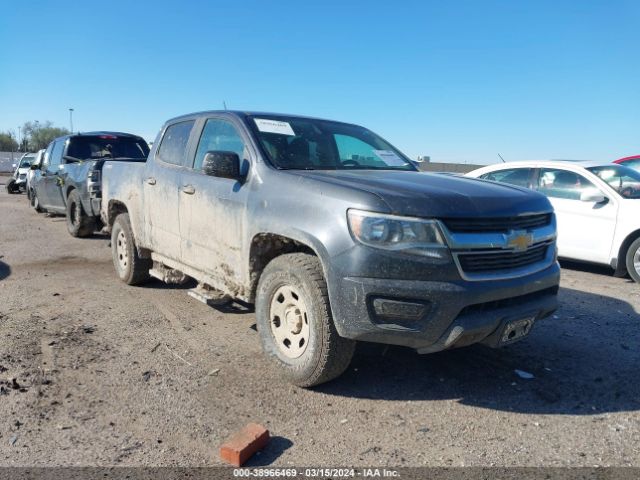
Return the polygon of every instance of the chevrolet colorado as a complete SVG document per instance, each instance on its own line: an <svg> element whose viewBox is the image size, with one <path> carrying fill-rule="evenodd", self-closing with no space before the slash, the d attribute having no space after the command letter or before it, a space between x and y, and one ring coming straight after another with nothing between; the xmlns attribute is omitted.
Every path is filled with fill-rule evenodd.
<svg viewBox="0 0 640 480"><path fill-rule="evenodd" d="M191 277L199 284L190 294L208 303L234 299L255 304L258 331L264 351L288 381L305 388L337 378L349 365L357 339L412 347L422 354L479 343L494 347L509 344L527 336L535 322L548 316L556 309L559 273L556 257L556 225L553 211L546 197L523 188L461 177L418 172L406 156L373 132L356 125L307 117L245 112L213 111L182 116L168 121L160 131L146 163L106 162L103 169L101 218L111 233L113 261L118 278L129 284L139 284L153 276L169 282Z"/></svg>

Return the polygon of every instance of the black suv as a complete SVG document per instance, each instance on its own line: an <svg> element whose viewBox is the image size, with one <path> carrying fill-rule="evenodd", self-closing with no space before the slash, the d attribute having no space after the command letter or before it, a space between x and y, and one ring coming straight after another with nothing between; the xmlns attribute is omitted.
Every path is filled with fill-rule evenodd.
<svg viewBox="0 0 640 480"><path fill-rule="evenodd" d="M116 132L89 132L69 135L57 138L48 146L41 166L31 168L40 168L41 174L34 179L33 192L38 208L48 212L66 214L69 233L76 237L89 236L96 228L99 220L101 196L101 172L105 160L144 162L149 154L149 146L143 138L131 134Z"/></svg>

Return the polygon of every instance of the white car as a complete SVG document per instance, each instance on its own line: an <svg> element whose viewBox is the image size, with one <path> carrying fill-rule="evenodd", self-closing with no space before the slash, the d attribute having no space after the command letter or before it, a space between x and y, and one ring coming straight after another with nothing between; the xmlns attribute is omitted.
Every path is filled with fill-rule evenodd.
<svg viewBox="0 0 640 480"><path fill-rule="evenodd" d="M558 229L558 257L609 265L616 270L616 275L623 275L627 271L635 281L640 283L640 172L621 165L601 162L543 161L525 161L497 164L480 168L466 174L467 176L506 183L535 190L547 196L555 209Z"/></svg>
<svg viewBox="0 0 640 480"><path fill-rule="evenodd" d="M26 183L27 173L29 172L31 163L34 161L36 154L32 153L25 153L19 160L18 164L14 164L11 166L15 169L12 176L5 186L9 194L18 193L22 191L26 191Z"/></svg>

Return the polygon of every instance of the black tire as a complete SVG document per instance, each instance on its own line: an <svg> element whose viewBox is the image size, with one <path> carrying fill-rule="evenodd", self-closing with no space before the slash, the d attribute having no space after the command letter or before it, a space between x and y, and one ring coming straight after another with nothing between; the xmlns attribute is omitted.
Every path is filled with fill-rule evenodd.
<svg viewBox="0 0 640 480"><path fill-rule="evenodd" d="M39 200L35 191L34 189L31 194L31 204L33 208L34 208L36 212L41 213L45 212L45 211L40 205Z"/></svg>
<svg viewBox="0 0 640 480"><path fill-rule="evenodd" d="M6 185L6 189L8 194L14 194L16 193L18 189L15 188L15 179L12 179L8 181Z"/></svg>
<svg viewBox="0 0 640 480"><path fill-rule="evenodd" d="M66 212L66 222L69 233L74 237L86 237L92 234L95 229L95 219L87 215L82 206L82 203L76 189L73 189L70 193L67 199Z"/></svg>
<svg viewBox="0 0 640 480"><path fill-rule="evenodd" d="M256 295L256 309L257 327L264 351L281 374L290 382L301 387L311 387L330 381L341 375L350 364L355 348L356 342L339 336L333 322L326 284L321 264L317 257L302 253L292 253L277 257L266 266L260 278ZM280 328L281 323L279 317L272 312L272 305L278 308L276 295L282 296L281 291L288 288L297 295L291 296L297 301L302 300L304 315L300 315L300 311L296 309L293 318L302 318L304 322L295 324L306 328L307 340L301 347L295 346L297 350L303 349L297 358L291 358L287 340L292 343L288 337L283 341L277 340L275 331ZM283 321L286 331L290 327L288 310ZM294 329L285 334L291 334L294 344L300 337L295 337Z"/></svg>
<svg viewBox="0 0 640 480"><path fill-rule="evenodd" d="M129 285L137 285L143 283L149 279L149 271L152 267L152 263L151 259L143 258L138 255L128 213L122 213L117 216L113 224L111 238L112 257L116 273L121 280Z"/></svg>
<svg viewBox="0 0 640 480"><path fill-rule="evenodd" d="M631 277L635 282L640 283L640 238L636 238L631 244L627 250L625 260L627 271Z"/></svg>

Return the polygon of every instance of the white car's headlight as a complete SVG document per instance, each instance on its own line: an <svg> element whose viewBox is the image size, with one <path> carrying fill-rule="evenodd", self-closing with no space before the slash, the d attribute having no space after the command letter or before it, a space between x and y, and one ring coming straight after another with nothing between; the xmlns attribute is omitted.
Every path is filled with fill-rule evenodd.
<svg viewBox="0 0 640 480"><path fill-rule="evenodd" d="M437 221L390 215L353 209L349 209L347 213L349 228L354 238L361 243L372 247L421 255L437 259L448 259L450 255Z"/></svg>

